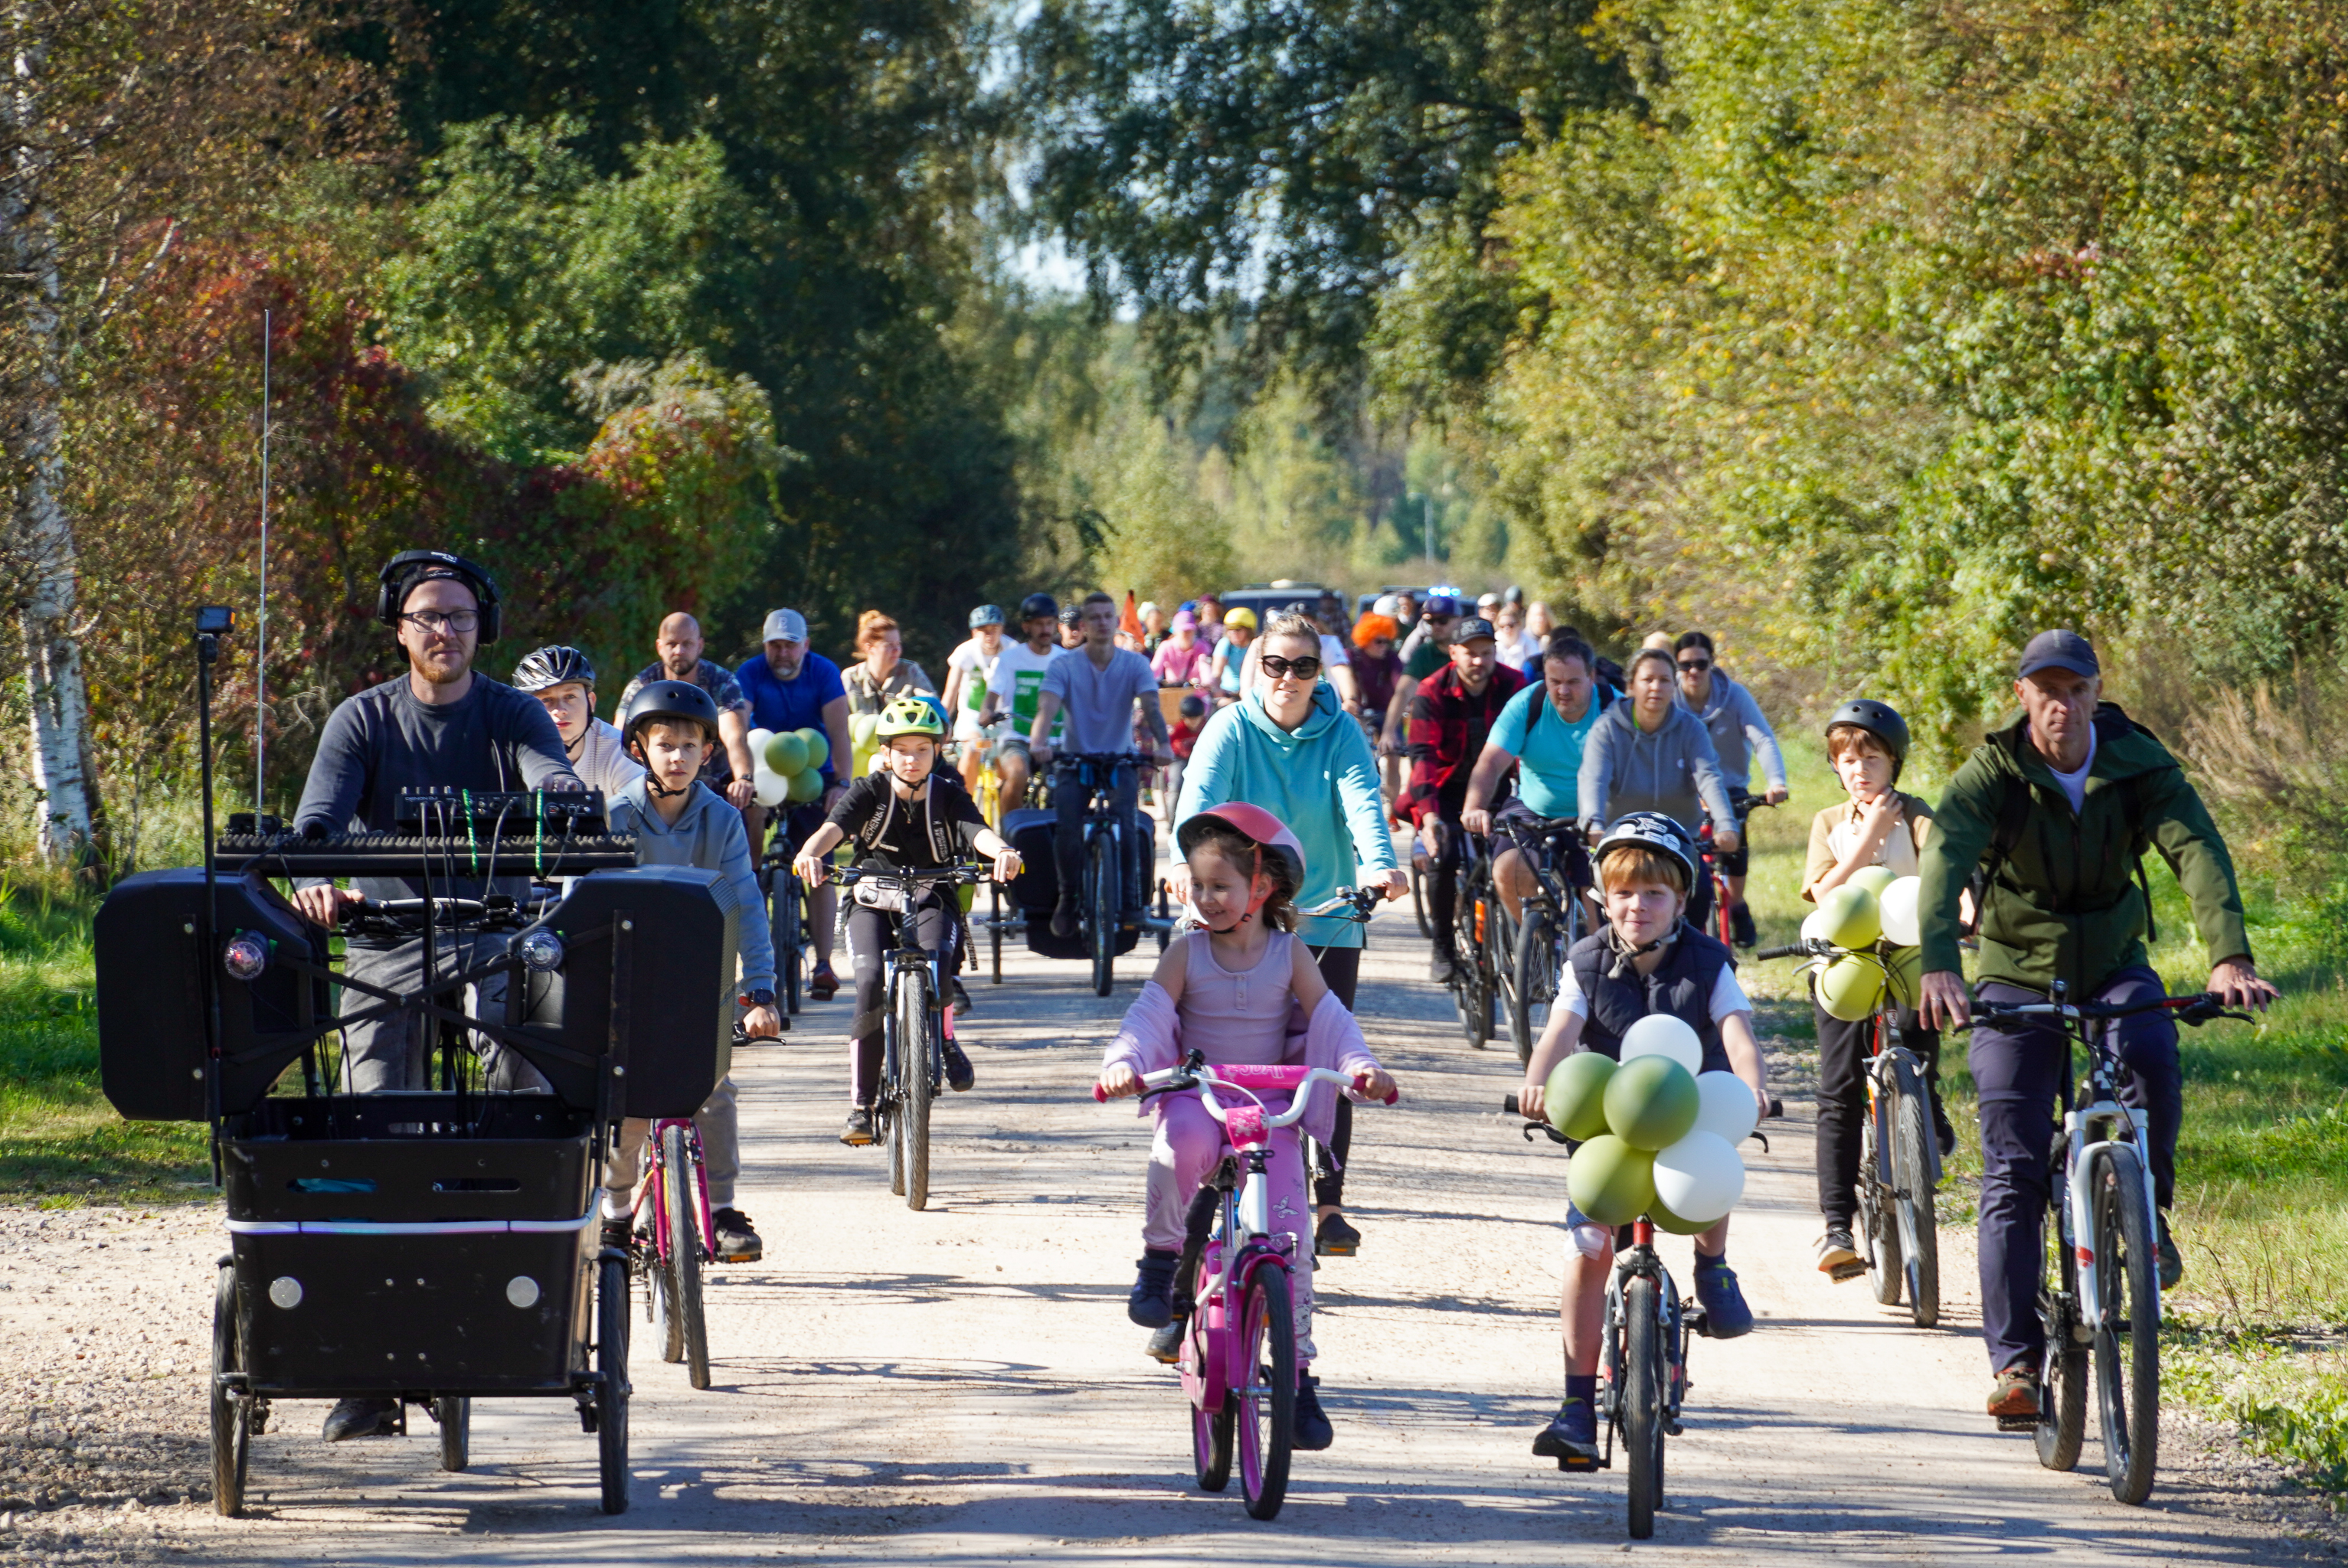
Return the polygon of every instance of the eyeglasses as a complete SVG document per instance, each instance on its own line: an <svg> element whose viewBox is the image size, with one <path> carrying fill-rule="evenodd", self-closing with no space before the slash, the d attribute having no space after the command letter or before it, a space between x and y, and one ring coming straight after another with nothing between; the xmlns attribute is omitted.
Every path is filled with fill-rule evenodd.
<svg viewBox="0 0 2348 1568"><path fill-rule="evenodd" d="M1713 666L1710 660L1679 661L1676 667L1683 672L1702 672L1709 670Z"/></svg>
<svg viewBox="0 0 2348 1568"><path fill-rule="evenodd" d="M1430 612L1423 618L1432 626L1448 625L1457 618L1453 616Z"/></svg>
<svg viewBox="0 0 2348 1568"><path fill-rule="evenodd" d="M1300 680L1316 679L1323 667L1323 661L1317 656L1303 656L1292 659L1273 655L1265 655L1261 658L1261 665L1264 671L1275 680L1293 677Z"/></svg>
<svg viewBox="0 0 2348 1568"><path fill-rule="evenodd" d="M446 632L463 634L474 632L479 626L479 614L472 610L460 610L446 613L431 610L403 613L401 620L427 634L440 634Z"/></svg>

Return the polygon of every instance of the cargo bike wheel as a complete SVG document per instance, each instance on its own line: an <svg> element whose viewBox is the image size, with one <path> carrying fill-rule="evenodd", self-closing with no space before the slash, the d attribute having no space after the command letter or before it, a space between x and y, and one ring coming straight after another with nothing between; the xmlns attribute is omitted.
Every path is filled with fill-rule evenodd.
<svg viewBox="0 0 2348 1568"><path fill-rule="evenodd" d="M224 1261L218 1272L213 1330L211 1399L211 1431L215 1508L221 1516L242 1516L253 1419L251 1398L230 1387L230 1378L240 1377L244 1369L236 1318L234 1270Z"/></svg>
<svg viewBox="0 0 2348 1568"><path fill-rule="evenodd" d="M629 1505L628 1435L628 1281L626 1263L617 1256L605 1256L597 1266L598 1294L595 1326L596 1379L592 1406L598 1440L602 1511L610 1515L624 1512Z"/></svg>

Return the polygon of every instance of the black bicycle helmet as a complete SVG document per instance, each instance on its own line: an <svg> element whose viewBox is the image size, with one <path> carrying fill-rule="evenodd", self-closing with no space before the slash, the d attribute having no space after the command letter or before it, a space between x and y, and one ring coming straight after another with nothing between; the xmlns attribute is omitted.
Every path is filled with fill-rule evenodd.
<svg viewBox="0 0 2348 1568"><path fill-rule="evenodd" d="M1896 782L1910 749L1910 732L1902 717L1890 706L1875 700L1859 699L1847 702L1834 711L1826 726L1828 733L1839 726L1850 726L1869 733L1884 744L1894 762L1894 778Z"/></svg>
<svg viewBox="0 0 2348 1568"><path fill-rule="evenodd" d="M1038 617L1056 620L1059 614L1059 608L1056 600L1050 594L1036 592L1027 596L1020 602L1019 614L1021 623Z"/></svg>
<svg viewBox="0 0 2348 1568"><path fill-rule="evenodd" d="M580 682L592 688L597 675L587 655L577 648L565 645L549 645L536 650L525 656L515 667L510 683L517 691L535 693L562 683Z"/></svg>
<svg viewBox="0 0 2348 1568"><path fill-rule="evenodd" d="M1592 854L1593 862L1601 865L1610 851L1630 844L1670 855L1682 865L1687 875L1687 887L1693 890L1697 874L1698 856L1693 836L1674 819L1659 812L1633 812L1625 815L1607 829Z"/></svg>
<svg viewBox="0 0 2348 1568"><path fill-rule="evenodd" d="M718 711L709 693L694 682L664 679L643 686L625 704L619 718L624 745L633 745L639 727L656 721L691 721L702 725L713 743L719 736Z"/></svg>

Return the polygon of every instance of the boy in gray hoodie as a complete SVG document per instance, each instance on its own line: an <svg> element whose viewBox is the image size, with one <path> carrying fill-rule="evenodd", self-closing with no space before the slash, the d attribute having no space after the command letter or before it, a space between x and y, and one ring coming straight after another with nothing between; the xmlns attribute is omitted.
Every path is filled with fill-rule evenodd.
<svg viewBox="0 0 2348 1568"><path fill-rule="evenodd" d="M775 1038L780 1028L774 1004L774 955L765 902L759 894L740 812L697 778L704 762L718 737L716 707L706 692L692 682L659 681L641 688L623 709L621 729L629 752L649 770L608 804L611 831L636 835L639 865L694 866L724 874L716 895L736 912L741 971L737 997L747 1034L754 1038ZM694 1117L703 1150L717 1262L756 1262L764 1249L749 1218L733 1205L740 1164L736 1091L729 1074ZM603 1207L607 1245L627 1246L626 1228L650 1122L629 1117L607 1163Z"/></svg>

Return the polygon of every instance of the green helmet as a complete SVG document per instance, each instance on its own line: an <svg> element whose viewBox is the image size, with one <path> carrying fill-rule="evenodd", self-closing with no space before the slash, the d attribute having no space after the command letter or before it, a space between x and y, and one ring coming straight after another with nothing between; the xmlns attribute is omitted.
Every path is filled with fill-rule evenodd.
<svg viewBox="0 0 2348 1568"><path fill-rule="evenodd" d="M873 733L876 742L884 743L899 735L920 734L941 740L945 733L944 723L936 708L926 699L917 696L902 696L890 702L880 713Z"/></svg>

